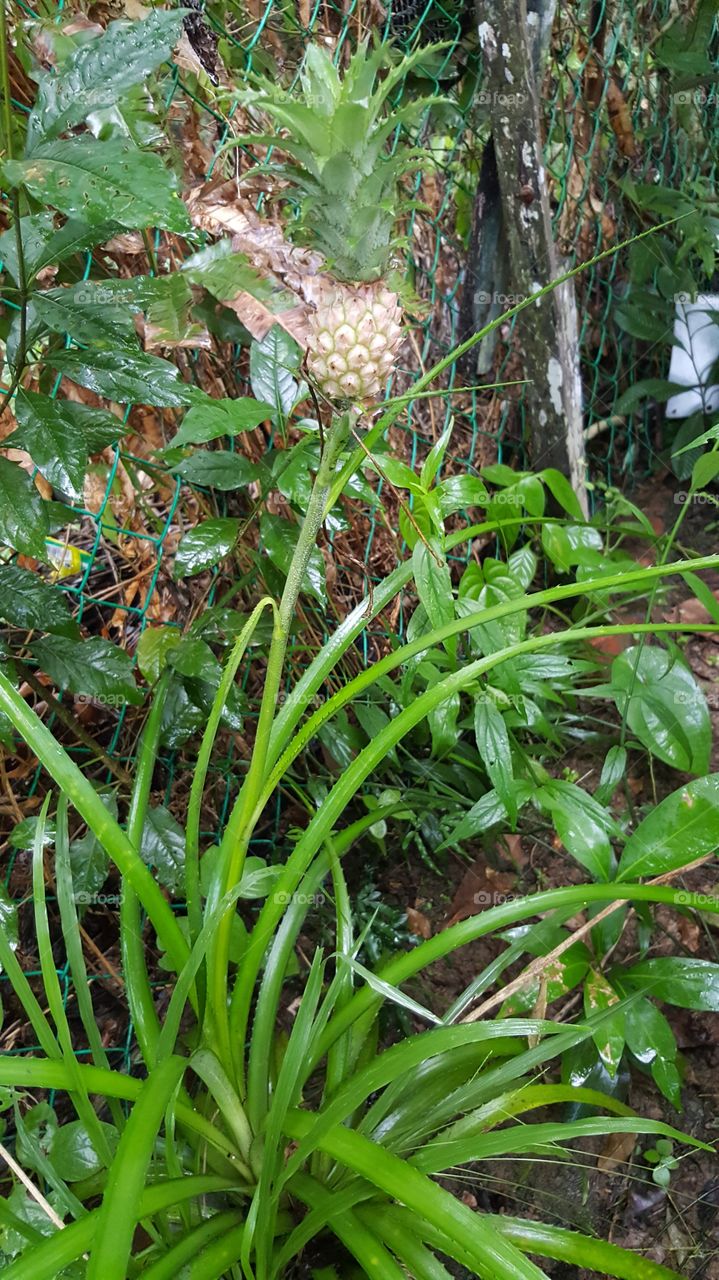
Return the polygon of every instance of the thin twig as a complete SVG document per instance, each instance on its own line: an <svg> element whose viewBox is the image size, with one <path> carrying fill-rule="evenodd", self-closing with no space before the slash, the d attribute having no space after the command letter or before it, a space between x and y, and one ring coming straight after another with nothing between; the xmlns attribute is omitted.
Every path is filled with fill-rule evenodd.
<svg viewBox="0 0 719 1280"><path fill-rule="evenodd" d="M35 1185L16 1161L4 1145L0 1142L0 1155L5 1161L11 1170L27 1190L28 1194L34 1199L51 1222L59 1229L65 1229L65 1224Z"/></svg>
<svg viewBox="0 0 719 1280"><path fill-rule="evenodd" d="M514 980L460 1020L464 1023L470 1023L478 1020L529 984L536 978L542 976L551 964L571 946L594 929L596 925L611 915L629 900L621 898L609 905L571 934L547 954L535 960ZM714 853L700 857L686 865L666 873L647 882L651 886L667 883L678 875L692 870L713 860L715 855Z"/></svg>

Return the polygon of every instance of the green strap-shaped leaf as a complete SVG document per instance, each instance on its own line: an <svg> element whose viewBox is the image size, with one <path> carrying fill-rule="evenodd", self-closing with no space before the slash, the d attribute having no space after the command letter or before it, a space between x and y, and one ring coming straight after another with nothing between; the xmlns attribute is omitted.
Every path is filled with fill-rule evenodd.
<svg viewBox="0 0 719 1280"><path fill-rule="evenodd" d="M125 1280L135 1229L140 1213L140 1206L152 1154L167 1106L181 1081L188 1062L184 1059L173 1056L162 1062L148 1077L136 1102L120 1141L115 1159L109 1172L92 1250L87 1270L87 1280Z"/></svg>
<svg viewBox="0 0 719 1280"><path fill-rule="evenodd" d="M57 76L45 75L40 82L36 103L28 119L27 154L31 153L38 143L54 137L86 119L90 113L113 105L122 92L140 82L167 58L181 34L184 10L163 11L156 8L145 20L132 23L117 21L110 23L105 33L73 54Z"/></svg>
<svg viewBox="0 0 719 1280"><path fill-rule="evenodd" d="M455 1256L458 1247L465 1251L480 1275L496 1277L496 1280L542 1280L544 1273L512 1246L501 1238L494 1228L488 1228L482 1216L475 1213L413 1167L357 1133L338 1125L324 1135L318 1144L320 1148L388 1195L392 1196L426 1218L433 1225L445 1229L452 1239L451 1255ZM295 1140L305 1136L313 1122L312 1117L295 1110L286 1118L285 1132Z"/></svg>

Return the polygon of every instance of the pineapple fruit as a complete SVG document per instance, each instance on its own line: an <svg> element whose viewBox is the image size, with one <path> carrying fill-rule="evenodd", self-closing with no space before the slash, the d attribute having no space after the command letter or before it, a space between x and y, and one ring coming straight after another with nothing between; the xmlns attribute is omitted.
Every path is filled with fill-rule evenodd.
<svg viewBox="0 0 719 1280"><path fill-rule="evenodd" d="M419 98L393 109L389 97L428 49L419 50L390 66L386 49L362 46L355 51L343 75L336 69L328 53L315 44L308 49L296 91L287 91L262 77L243 102L260 109L283 133L273 132L246 140L278 147L290 159L266 168L285 183L280 194L297 198L297 218L286 228L292 240L321 253L325 270L310 292L311 304L307 328L307 368L320 389L330 399L366 405L380 398L402 338L403 311L390 269L398 248L397 222L412 205L400 193L401 176L420 166L422 153L406 144L397 127L415 124L434 98Z"/></svg>

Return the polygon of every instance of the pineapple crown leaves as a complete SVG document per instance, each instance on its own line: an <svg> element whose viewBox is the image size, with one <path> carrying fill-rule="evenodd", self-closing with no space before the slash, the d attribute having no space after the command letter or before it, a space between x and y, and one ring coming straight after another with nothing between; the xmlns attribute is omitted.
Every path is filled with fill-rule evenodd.
<svg viewBox="0 0 719 1280"><path fill-rule="evenodd" d="M378 73L389 65L388 49L364 44L355 51L345 72L340 74L326 51L313 44L308 50L298 84L300 96L258 76L255 87L242 97L245 104L260 107L289 136L267 133L234 140L240 142L279 146L292 162L265 167L283 178L300 196L299 218L290 228L292 236L321 250L339 276L347 280L370 280L380 276L397 244L394 229L398 217L408 206L398 207L398 183L406 172L421 167L425 152L398 142L391 153L387 149L388 140L399 127L415 125L429 106L444 100L436 96L423 97L392 109L387 106L389 95L428 51L420 48L390 66L381 80Z"/></svg>
<svg viewBox="0 0 719 1280"><path fill-rule="evenodd" d="M370 49L366 41L354 53L344 74L340 75L327 52L314 44L309 46L300 76L298 97L296 89L287 90L264 76L254 77L255 87L240 96L244 105L259 107L291 134L289 139L268 135L253 140L278 143L318 177L325 163L339 150L358 156L371 155L375 163L385 141L398 125L409 123L431 105L443 100L437 95L422 97L400 108L384 110L389 96L427 52L445 48L442 44L421 47L390 66L385 76L378 82L379 71L388 65L389 55L387 47L379 46ZM253 141L252 134L242 141Z"/></svg>

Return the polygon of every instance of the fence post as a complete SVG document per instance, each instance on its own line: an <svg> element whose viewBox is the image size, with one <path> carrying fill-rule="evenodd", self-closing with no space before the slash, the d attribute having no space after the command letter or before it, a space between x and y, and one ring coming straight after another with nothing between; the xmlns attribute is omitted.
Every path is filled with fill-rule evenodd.
<svg viewBox="0 0 719 1280"><path fill-rule="evenodd" d="M507 259L506 292L524 297L556 278L561 271L552 236L550 206L544 166L540 108L542 30L553 10L552 0L535 0L528 14L527 0L478 0L477 12L484 67L483 89L489 114L502 211L502 227ZM528 447L534 468L554 466L567 475L586 510L585 468L576 304L571 281L520 315L518 323L525 375L530 381L525 397L528 421Z"/></svg>

